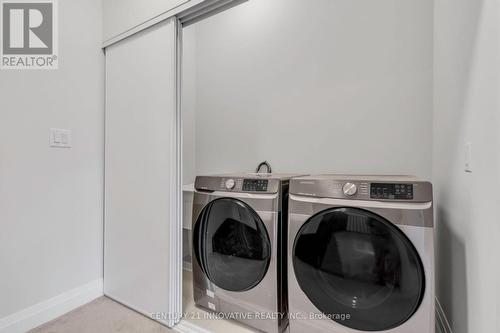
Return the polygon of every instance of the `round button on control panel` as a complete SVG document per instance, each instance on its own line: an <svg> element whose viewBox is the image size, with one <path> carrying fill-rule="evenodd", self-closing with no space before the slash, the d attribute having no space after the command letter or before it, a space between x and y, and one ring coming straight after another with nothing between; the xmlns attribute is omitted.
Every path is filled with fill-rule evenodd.
<svg viewBox="0 0 500 333"><path fill-rule="evenodd" d="M357 192L357 188L356 184L352 183L345 183L343 187L343 191L344 195L350 197L354 196Z"/></svg>
<svg viewBox="0 0 500 333"><path fill-rule="evenodd" d="M234 179L229 179L225 181L225 185L226 189L230 190L234 188L236 183Z"/></svg>

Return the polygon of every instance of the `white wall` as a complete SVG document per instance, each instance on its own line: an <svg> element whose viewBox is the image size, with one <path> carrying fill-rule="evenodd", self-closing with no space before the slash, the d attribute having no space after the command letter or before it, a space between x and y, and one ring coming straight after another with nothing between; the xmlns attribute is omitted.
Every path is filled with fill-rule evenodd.
<svg viewBox="0 0 500 333"><path fill-rule="evenodd" d="M196 115L195 124L196 174L236 171L252 171L261 160L269 160L276 172L332 172L400 174L413 174L427 178L431 177L432 139L432 84L433 0L381 0L377 1L327 0L306 1L302 0L253 0L197 24L195 33L189 32L194 26L186 28L185 38L196 38Z"/></svg>
<svg viewBox="0 0 500 333"><path fill-rule="evenodd" d="M74 288L102 278L103 178L104 58L100 47L102 39L101 19L102 5L101 0L59 0L59 69L52 71L0 71L0 319ZM50 127L71 129L73 133L73 149L54 149L48 147Z"/></svg>
<svg viewBox="0 0 500 333"><path fill-rule="evenodd" d="M493 0L436 0L435 25L435 96L433 178L435 189L437 217L437 290L438 296L452 324L454 333L500 332L498 319L500 315L498 278L500 274L498 254L500 250L500 224L497 210L500 199L500 111L499 97L500 53L500 2ZM464 173L464 145L468 142L472 143L473 173Z"/></svg>

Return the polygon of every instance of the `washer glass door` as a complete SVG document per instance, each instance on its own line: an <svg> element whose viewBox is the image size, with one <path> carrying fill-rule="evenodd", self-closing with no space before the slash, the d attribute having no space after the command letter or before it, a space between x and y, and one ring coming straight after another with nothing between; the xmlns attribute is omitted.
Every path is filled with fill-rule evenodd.
<svg viewBox="0 0 500 333"><path fill-rule="evenodd" d="M256 212L244 202L231 198L221 198L208 203L199 215L193 231L193 244L195 256L200 266L211 282L223 289L231 291L243 291L251 289L261 281L267 272L271 255L271 244L264 224Z"/></svg>
<svg viewBox="0 0 500 333"><path fill-rule="evenodd" d="M313 304L327 317L343 325L354 329L368 331L385 331L399 326L410 318L419 307L425 290L425 279L423 266L416 250L409 239L394 225L380 216L365 210L353 208L333 208L321 212L311 217L302 227L295 238L293 250L293 266L298 284Z"/></svg>

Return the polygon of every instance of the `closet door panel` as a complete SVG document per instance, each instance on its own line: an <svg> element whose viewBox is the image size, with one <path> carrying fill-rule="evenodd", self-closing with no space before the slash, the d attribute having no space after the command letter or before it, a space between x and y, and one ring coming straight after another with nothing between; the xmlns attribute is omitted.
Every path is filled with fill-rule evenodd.
<svg viewBox="0 0 500 333"><path fill-rule="evenodd" d="M105 252L104 275L106 295L148 316L162 315L156 318L170 327L177 322L172 314L180 312L181 302L181 257L180 245L181 233L179 190L179 158L178 121L176 113L176 22L173 18L106 48L106 114L105 203Z"/></svg>

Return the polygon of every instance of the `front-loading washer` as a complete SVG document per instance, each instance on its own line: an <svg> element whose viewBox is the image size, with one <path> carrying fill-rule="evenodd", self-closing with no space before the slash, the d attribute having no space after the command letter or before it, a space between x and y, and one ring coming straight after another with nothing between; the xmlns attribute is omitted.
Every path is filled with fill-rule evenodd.
<svg viewBox="0 0 500 333"><path fill-rule="evenodd" d="M431 183L406 176L372 176L322 175L291 179L289 207L288 270L290 333L353 333L363 331L401 333L435 333L433 200Z"/></svg>
<svg viewBox="0 0 500 333"><path fill-rule="evenodd" d="M272 333L285 331L288 326L287 310L286 279L287 268L285 256L288 196L289 181L295 174L231 174L212 176L200 176L196 178L193 202L193 281L195 305L216 312L226 318L234 319L261 331Z"/></svg>

